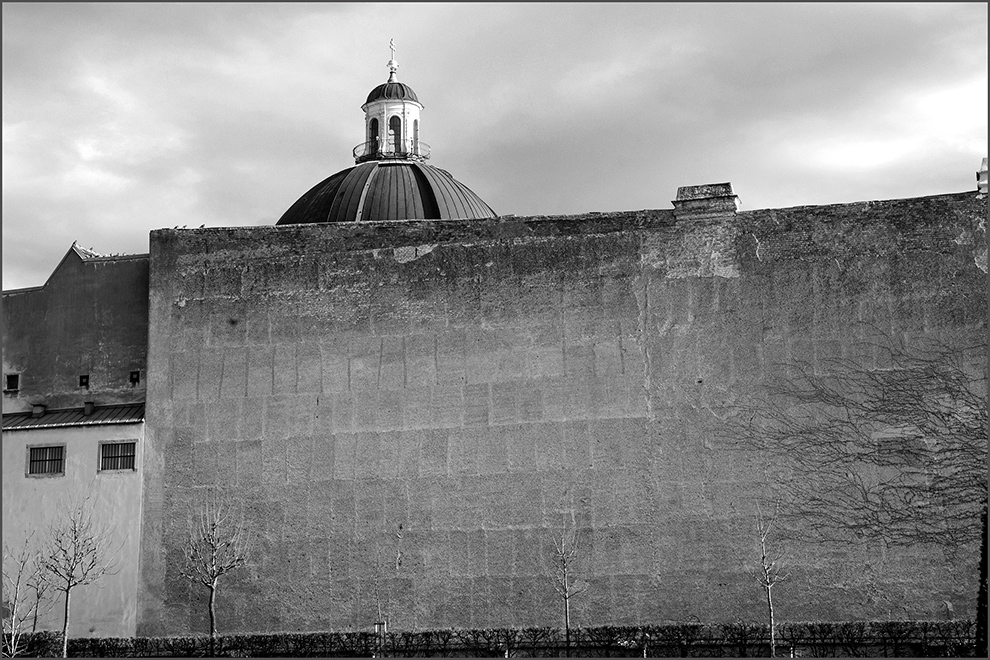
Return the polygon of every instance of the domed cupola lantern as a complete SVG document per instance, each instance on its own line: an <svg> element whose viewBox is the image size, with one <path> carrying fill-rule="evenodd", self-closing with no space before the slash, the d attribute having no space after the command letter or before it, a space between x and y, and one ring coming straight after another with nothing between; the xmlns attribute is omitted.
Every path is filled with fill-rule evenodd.
<svg viewBox="0 0 990 660"><path fill-rule="evenodd" d="M387 64L390 74L387 82L374 88L361 108L365 113L365 141L354 148L353 153L356 164L371 160L401 159L406 160L424 160L429 158L430 147L419 140L420 113L423 108L412 88L397 81L398 62L394 59L395 49L394 40L390 40L391 58Z"/></svg>
<svg viewBox="0 0 990 660"><path fill-rule="evenodd" d="M397 63L394 58L395 46L391 41L392 58L388 63L390 74L388 81L372 90L362 108L365 113L365 141L353 149L355 165L332 175L314 186L285 211L276 224L281 225L316 223L372 222L415 220L479 220L497 217L493 209L476 194L445 170L425 162L430 156L430 147L419 140L421 105L413 89L396 80Z"/></svg>

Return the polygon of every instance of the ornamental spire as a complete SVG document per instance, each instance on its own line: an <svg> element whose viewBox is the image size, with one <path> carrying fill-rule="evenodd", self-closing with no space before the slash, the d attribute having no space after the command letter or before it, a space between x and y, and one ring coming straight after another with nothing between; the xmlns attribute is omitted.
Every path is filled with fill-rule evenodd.
<svg viewBox="0 0 990 660"><path fill-rule="evenodd" d="M394 37L390 41L389 47L391 52L391 56L387 65L390 71L388 82L397 82L396 75L398 64L394 57L396 48L394 42Z"/></svg>

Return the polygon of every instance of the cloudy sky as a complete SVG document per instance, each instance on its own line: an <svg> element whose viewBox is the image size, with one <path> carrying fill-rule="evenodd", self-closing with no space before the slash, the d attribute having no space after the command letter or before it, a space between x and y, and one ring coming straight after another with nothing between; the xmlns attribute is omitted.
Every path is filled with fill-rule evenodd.
<svg viewBox="0 0 990 660"><path fill-rule="evenodd" d="M330 174L353 165L350 149L364 138L361 106L370 90L387 78L388 41L395 38L400 80L413 86L424 106L421 137L434 148L431 163L448 170L502 214L532 215L670 207L678 186L730 180L745 209L921 196L975 189L975 173L987 151L987 4L327 4L3 4L3 289L41 285L74 240L101 253L147 253L149 231L161 227L272 225L302 193Z"/></svg>

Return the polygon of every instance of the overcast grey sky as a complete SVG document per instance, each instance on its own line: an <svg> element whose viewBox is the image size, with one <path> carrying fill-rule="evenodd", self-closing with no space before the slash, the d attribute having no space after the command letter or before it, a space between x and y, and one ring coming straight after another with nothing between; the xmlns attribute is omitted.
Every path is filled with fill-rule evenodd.
<svg viewBox="0 0 990 660"><path fill-rule="evenodd" d="M502 214L526 215L669 208L678 186L731 181L745 209L909 197L975 190L975 173L987 151L987 4L974 4L228 4L3 4L3 289L42 285L74 239L102 253L146 253L149 231L160 227L272 225L297 198L326 176L353 165L350 149L364 138L361 105L372 88L386 80L389 37L396 41L400 80L412 86L423 104L421 136L433 149L432 164L446 169Z"/></svg>

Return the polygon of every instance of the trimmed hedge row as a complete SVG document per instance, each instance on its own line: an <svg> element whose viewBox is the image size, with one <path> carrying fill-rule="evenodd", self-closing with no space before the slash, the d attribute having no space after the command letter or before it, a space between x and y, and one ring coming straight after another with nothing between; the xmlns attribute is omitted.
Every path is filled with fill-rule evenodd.
<svg viewBox="0 0 990 660"><path fill-rule="evenodd" d="M327 632L218 635L212 652L208 635L141 638L70 638L67 652L71 657L352 657L388 656L397 657L559 657L566 653L563 630L554 628L499 628L386 633L381 639L372 632ZM972 657L975 646L975 623L969 620L952 621L886 622L815 622L785 623L778 625L778 655L806 657ZM610 626L571 629L570 655L585 657L762 657L769 656L768 625L740 623L710 624L681 623L639 627ZM59 633L45 632L26 637L30 656L58 656L61 650Z"/></svg>
<svg viewBox="0 0 990 660"><path fill-rule="evenodd" d="M52 631L41 631L33 633L22 633L19 638L19 655L31 657L57 657L62 655L62 637L60 632ZM4 632L4 654L8 646L6 642L10 639L9 634Z"/></svg>

